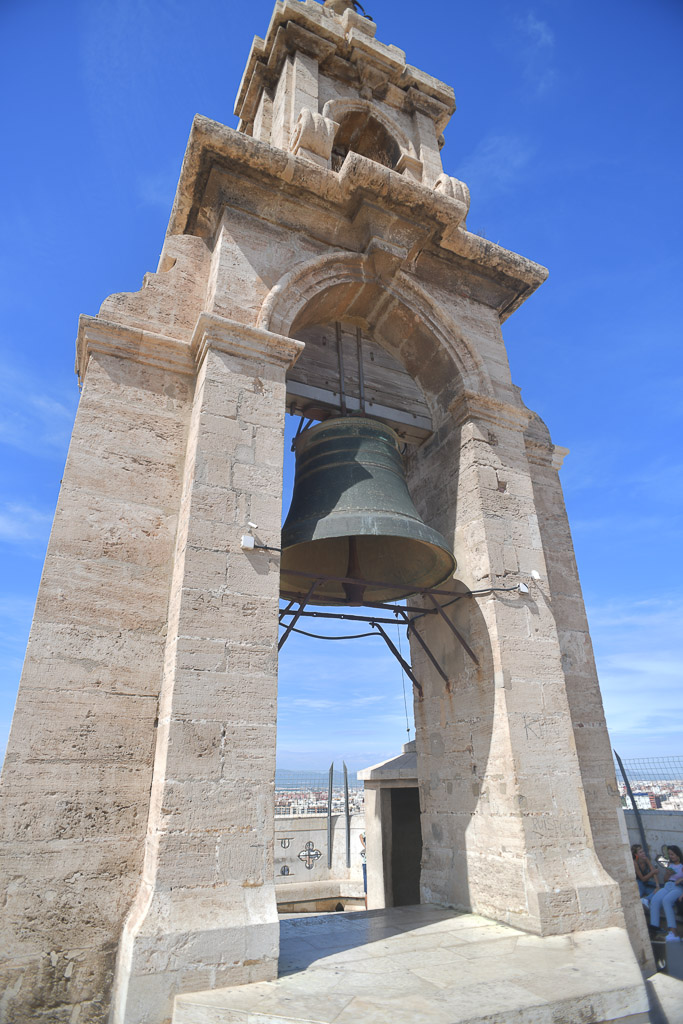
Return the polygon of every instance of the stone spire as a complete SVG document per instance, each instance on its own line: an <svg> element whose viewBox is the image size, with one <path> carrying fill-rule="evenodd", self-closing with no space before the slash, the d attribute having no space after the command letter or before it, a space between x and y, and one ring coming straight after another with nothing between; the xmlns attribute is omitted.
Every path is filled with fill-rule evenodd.
<svg viewBox="0 0 683 1024"><path fill-rule="evenodd" d="M315 163L337 170L350 149L432 188L443 173L440 152L442 133L456 106L452 88L407 63L404 51L375 39L376 24L364 14L358 0L327 0L322 4L292 0L278 0L265 39L255 38L236 102L235 112L240 119L239 131Z"/></svg>

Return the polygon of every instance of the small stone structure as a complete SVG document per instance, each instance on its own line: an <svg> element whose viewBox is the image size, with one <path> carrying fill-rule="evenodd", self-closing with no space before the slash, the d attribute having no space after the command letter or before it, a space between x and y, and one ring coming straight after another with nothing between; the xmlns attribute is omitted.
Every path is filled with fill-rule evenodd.
<svg viewBox="0 0 683 1024"><path fill-rule="evenodd" d="M350 815L350 866L346 864L346 822L344 814L332 814L331 819L332 863L328 868L327 819L325 815L294 815L275 818L274 863L276 898L280 912L300 912L334 910L341 904L344 909L364 905L360 835L364 828L364 814Z"/></svg>
<svg viewBox="0 0 683 1024"><path fill-rule="evenodd" d="M36 607L2 779L3 950L0 1020L127 1024L168 1023L175 994L276 977L279 935L273 865L279 561L277 551L240 549L247 522L258 523L257 543L279 547L284 415L313 401L334 409L340 384L325 377L325 336L336 322L368 339L376 379L369 411L404 432L409 486L423 518L453 544L459 567L449 613L476 656L475 663L438 616L421 618L418 628L445 672L445 682L414 638L411 659L424 691L415 708L422 841L421 902L462 907L541 936L607 928L628 932L641 964L650 949L618 819L618 793L558 471L564 455L512 382L500 325L546 278L546 269L466 230L469 190L442 169L442 133L455 108L453 89L406 62L404 51L375 39L375 25L345 1L278 0L265 39L255 39L237 100L238 131L198 116L193 125L159 265L137 293L112 295L78 326L77 369L83 387Z"/></svg>
<svg viewBox="0 0 683 1024"><path fill-rule="evenodd" d="M419 824L419 798L416 741L404 744L400 755L358 772L358 778L364 781L368 909L374 910L401 904L419 902L419 882L422 845Z"/></svg>

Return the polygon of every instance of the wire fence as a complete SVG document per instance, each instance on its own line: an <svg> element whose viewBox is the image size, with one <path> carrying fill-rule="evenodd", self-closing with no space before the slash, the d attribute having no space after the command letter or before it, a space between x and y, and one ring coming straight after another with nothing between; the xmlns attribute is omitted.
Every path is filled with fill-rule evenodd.
<svg viewBox="0 0 683 1024"><path fill-rule="evenodd" d="M625 779L617 759L615 765L616 774L623 805L626 809L636 808L643 810L652 809L683 810L683 756L678 756L630 759L622 760ZM634 800L627 794L629 785Z"/></svg>
<svg viewBox="0 0 683 1024"><path fill-rule="evenodd" d="M343 771L334 770L332 780L332 799L330 804L329 771L296 771L277 769L275 781L275 812L277 816L302 815L328 815L328 806L330 814L346 813L346 797ZM348 772L348 813L360 813L364 806L363 782L358 779L356 773Z"/></svg>
<svg viewBox="0 0 683 1024"><path fill-rule="evenodd" d="M295 791L301 789L323 789L327 793L329 781L329 771L299 771L276 769L275 786L276 791ZM348 784L349 790L363 788L363 782L357 778L356 773L348 772ZM333 775L333 788L344 788L344 775L342 770L334 770Z"/></svg>

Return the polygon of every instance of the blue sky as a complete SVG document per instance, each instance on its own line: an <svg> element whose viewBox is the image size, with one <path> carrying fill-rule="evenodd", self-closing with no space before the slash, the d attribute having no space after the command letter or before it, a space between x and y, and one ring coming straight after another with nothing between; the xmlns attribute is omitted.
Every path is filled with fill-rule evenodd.
<svg viewBox="0 0 683 1024"><path fill-rule="evenodd" d="M381 40L405 48L408 61L455 86L458 109L446 133L445 170L469 183L473 197L468 227L551 268L549 280L504 326L513 374L527 404L545 418L556 443L571 448L562 475L613 743L624 757L680 753L683 712L681 543L683 374L680 356L681 238L681 59L683 7L679 0L540 0L533 2L435 0L421 7L407 0L367 0ZM196 111L235 127L232 106L252 36L266 32L272 0L86 0L5 0L0 6L0 32L5 41L0 84L5 153L0 169L3 192L0 305L0 748L4 747L78 395L72 363L78 313L94 314L108 293L139 289L143 274L156 266L191 121ZM292 638L281 661L280 766L324 768L333 757L355 768L393 754L407 735L400 670L376 640L329 644Z"/></svg>

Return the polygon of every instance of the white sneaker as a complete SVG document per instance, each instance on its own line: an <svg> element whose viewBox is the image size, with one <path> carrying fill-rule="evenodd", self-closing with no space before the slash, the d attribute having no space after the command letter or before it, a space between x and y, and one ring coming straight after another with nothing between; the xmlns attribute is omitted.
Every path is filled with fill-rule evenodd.
<svg viewBox="0 0 683 1024"><path fill-rule="evenodd" d="M650 904L650 900L645 897L641 897L641 902L643 906L649 909Z"/></svg>
<svg viewBox="0 0 683 1024"><path fill-rule="evenodd" d="M670 933L666 936L665 942L681 942L681 938L677 935Z"/></svg>

